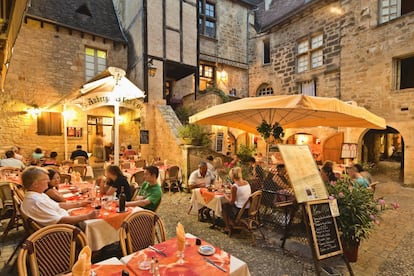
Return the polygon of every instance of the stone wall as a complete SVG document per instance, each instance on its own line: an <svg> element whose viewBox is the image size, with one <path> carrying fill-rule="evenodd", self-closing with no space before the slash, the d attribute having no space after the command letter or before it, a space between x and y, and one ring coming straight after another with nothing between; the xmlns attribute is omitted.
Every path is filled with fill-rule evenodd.
<svg viewBox="0 0 414 276"><path fill-rule="evenodd" d="M21 147L26 155L30 155L34 148L39 146L48 151L58 151L59 159L63 159L64 141L63 136L40 136L36 134L37 130L36 118L27 113L35 104L46 111L62 112L62 106L50 107L65 95L80 88L85 81L84 52L85 46L106 50L108 54L107 59L108 66L114 66L126 69L126 48L120 44L114 44L110 41L95 37L84 34L82 38L80 33L75 31L69 32L66 28L61 28L57 32L55 26L44 23L42 28L40 22L29 19L22 26L14 47L14 53L10 65L4 92L2 96L0 115L0 137L1 149L5 150L14 145ZM69 149L73 149L77 143L86 146L86 117L74 118L75 122L69 123L84 127L84 135L81 140L69 140Z"/></svg>
<svg viewBox="0 0 414 276"><path fill-rule="evenodd" d="M414 151L413 147L414 139L413 119L414 111L414 101L412 95L414 88L399 90L396 86L396 81L398 74L396 63L397 58L410 56L414 55L414 32L412 26L414 22L414 15L410 13L384 24L378 24L378 1L371 0L366 2L350 1L343 1L345 12L352 14L343 26L343 31L341 58L341 93L343 98L354 100L371 111L384 117L388 125L400 131L405 143L405 158L404 183L409 184L414 183Z"/></svg>
<svg viewBox="0 0 414 276"><path fill-rule="evenodd" d="M332 9L337 7L337 3L330 3L311 10L308 14L293 18L286 24L275 27L268 33L255 36L252 40L249 76L249 90L251 96L255 96L257 90L261 84L266 83L270 84L273 88L275 94L295 94L299 93L299 83L313 79L316 80L316 94L319 96L338 96L340 84L339 77L338 68L340 60L340 26L341 18L336 14L331 12ZM296 62L297 44L298 40L307 38L316 33L323 33L324 37L324 48L323 53L324 65L320 67L301 73L297 73L296 68ZM270 45L271 63L263 65L262 59L263 51L263 41L270 40Z"/></svg>

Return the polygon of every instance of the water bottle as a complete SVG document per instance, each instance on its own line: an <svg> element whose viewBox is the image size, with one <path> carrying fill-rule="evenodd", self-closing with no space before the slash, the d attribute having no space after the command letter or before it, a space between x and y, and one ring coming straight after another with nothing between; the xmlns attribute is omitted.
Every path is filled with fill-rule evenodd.
<svg viewBox="0 0 414 276"><path fill-rule="evenodd" d="M124 192L124 188L122 185L121 189L121 193L119 195L119 212L125 212L126 198L126 196Z"/></svg>

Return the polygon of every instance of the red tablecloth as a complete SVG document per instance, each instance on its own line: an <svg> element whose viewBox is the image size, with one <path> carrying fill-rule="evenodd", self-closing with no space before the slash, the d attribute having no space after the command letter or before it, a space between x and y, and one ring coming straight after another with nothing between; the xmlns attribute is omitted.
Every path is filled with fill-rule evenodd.
<svg viewBox="0 0 414 276"><path fill-rule="evenodd" d="M198 253L198 246L195 245L195 239L186 238L190 245L185 247L184 258L185 263L182 265L177 264L178 257L176 256L177 250L177 243L175 238L154 246L167 254L167 258L162 256L150 249L145 249L136 253L127 264L128 268L137 275L151 275L149 271L143 271L138 268L140 262L142 262L146 256L149 260L153 257L159 260L160 275L181 275L185 276L206 275L229 275L230 271L230 255L217 247L215 254L207 257L203 256ZM205 257L213 261L218 265L226 269L226 273L206 262ZM206 245L206 242L202 242L202 245Z"/></svg>

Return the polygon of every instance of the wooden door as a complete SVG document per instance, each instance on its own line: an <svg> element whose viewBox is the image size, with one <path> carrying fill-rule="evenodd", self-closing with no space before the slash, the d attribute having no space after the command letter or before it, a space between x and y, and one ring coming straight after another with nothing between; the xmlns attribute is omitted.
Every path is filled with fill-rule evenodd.
<svg viewBox="0 0 414 276"><path fill-rule="evenodd" d="M324 161L329 160L337 163L341 163L341 150L343 142L344 137L343 132L340 132L326 139L324 143L323 144L323 153L322 160Z"/></svg>

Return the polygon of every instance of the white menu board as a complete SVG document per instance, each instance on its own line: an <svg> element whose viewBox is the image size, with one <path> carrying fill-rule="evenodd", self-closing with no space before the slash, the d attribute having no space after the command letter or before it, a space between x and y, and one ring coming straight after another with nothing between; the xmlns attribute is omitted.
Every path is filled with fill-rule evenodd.
<svg viewBox="0 0 414 276"><path fill-rule="evenodd" d="M326 199L328 198L328 193L317 166L313 158L312 154L308 145L278 145L281 154L293 188L294 190L296 199L298 203L315 200Z"/></svg>

